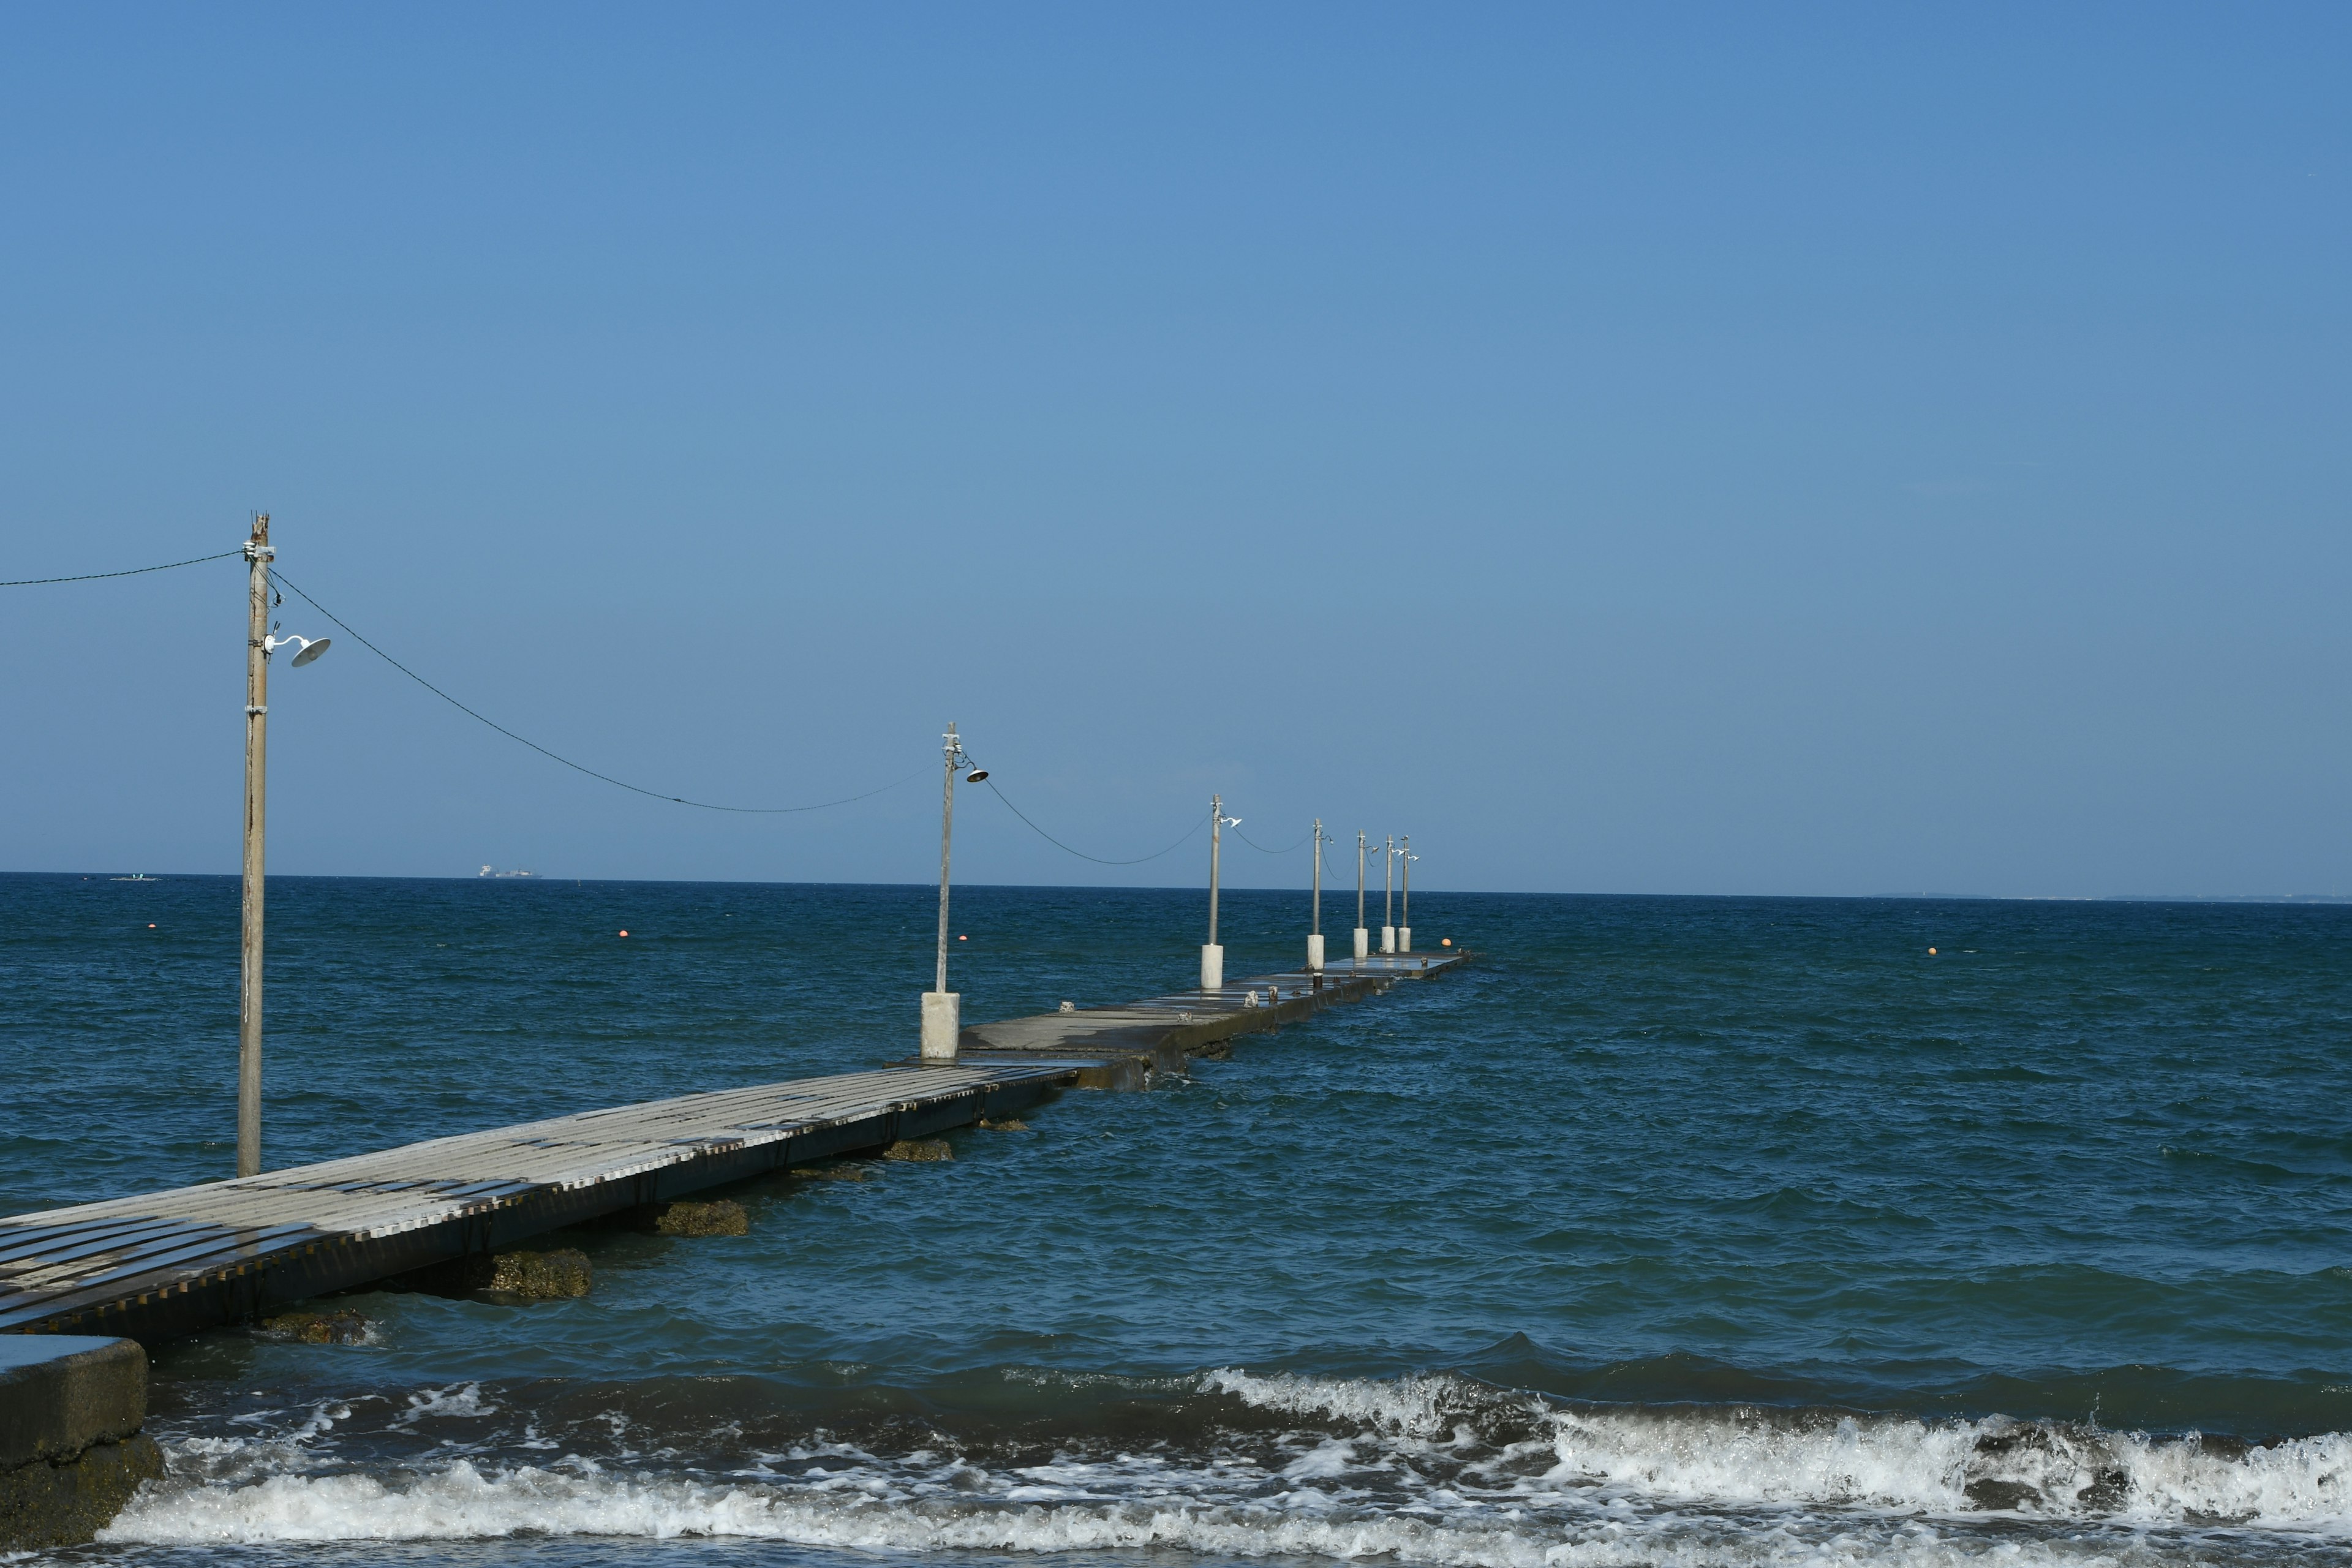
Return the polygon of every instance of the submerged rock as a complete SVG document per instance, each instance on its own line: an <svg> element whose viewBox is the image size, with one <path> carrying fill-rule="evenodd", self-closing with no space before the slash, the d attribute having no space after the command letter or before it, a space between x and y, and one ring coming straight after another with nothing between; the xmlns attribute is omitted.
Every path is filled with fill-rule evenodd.
<svg viewBox="0 0 2352 1568"><path fill-rule="evenodd" d="M794 1178L863 1181L866 1179L866 1173L855 1165L835 1164L825 1166L793 1168L789 1173Z"/></svg>
<svg viewBox="0 0 2352 1568"><path fill-rule="evenodd" d="M1985 1479L1969 1482L1963 1490L1973 1508L1985 1510L2025 1510L2042 1503L2046 1500L2039 1488L2025 1482Z"/></svg>
<svg viewBox="0 0 2352 1568"><path fill-rule="evenodd" d="M950 1145L943 1139L898 1140L883 1151L883 1158L895 1161L910 1162L935 1162L950 1161L953 1157Z"/></svg>
<svg viewBox="0 0 2352 1568"><path fill-rule="evenodd" d="M676 1202L667 1205L656 1218L654 1227L657 1234L678 1237L728 1237L747 1235L750 1229L748 1214L741 1203L731 1200Z"/></svg>
<svg viewBox="0 0 2352 1568"><path fill-rule="evenodd" d="M525 1300L570 1299L586 1296L591 1289L591 1270L585 1254L575 1248L560 1248L545 1252L518 1251L498 1254L493 1259L489 1279L485 1289L492 1293Z"/></svg>
<svg viewBox="0 0 2352 1568"><path fill-rule="evenodd" d="M976 1124L982 1130L1024 1131L1030 1129L1025 1121L1016 1118L994 1120L982 1117Z"/></svg>
<svg viewBox="0 0 2352 1568"><path fill-rule="evenodd" d="M347 1309L326 1313L297 1310L264 1319L258 1326L263 1332L310 1344L352 1344L364 1342L368 1333L369 1322L360 1312Z"/></svg>

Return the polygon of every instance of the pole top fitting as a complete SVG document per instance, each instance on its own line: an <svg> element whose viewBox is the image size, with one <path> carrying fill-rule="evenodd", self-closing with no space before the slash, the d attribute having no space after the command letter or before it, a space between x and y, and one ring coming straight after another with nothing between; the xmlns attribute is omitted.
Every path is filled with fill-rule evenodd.
<svg viewBox="0 0 2352 1568"><path fill-rule="evenodd" d="M243 544L243 554L248 562L274 560L274 549L268 544L249 540Z"/></svg>

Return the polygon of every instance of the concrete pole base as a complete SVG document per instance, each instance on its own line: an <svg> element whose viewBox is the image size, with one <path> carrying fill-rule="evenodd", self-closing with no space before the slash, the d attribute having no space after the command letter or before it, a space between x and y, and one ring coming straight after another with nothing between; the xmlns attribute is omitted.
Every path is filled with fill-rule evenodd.
<svg viewBox="0 0 2352 1568"><path fill-rule="evenodd" d="M1397 952L1396 940L1396 927L1385 926L1381 929L1381 952L1384 954L1392 954Z"/></svg>
<svg viewBox="0 0 2352 1568"><path fill-rule="evenodd" d="M1398 949L1400 952L1410 953L1412 950L1412 929L1408 926L1398 927Z"/></svg>
<svg viewBox="0 0 2352 1568"><path fill-rule="evenodd" d="M1222 945L1205 945L1202 947L1201 985L1203 990L1214 990L1222 987L1223 949Z"/></svg>
<svg viewBox="0 0 2352 1568"><path fill-rule="evenodd" d="M1369 932L1367 928L1353 928L1353 956L1358 960L1369 955Z"/></svg>
<svg viewBox="0 0 2352 1568"><path fill-rule="evenodd" d="M1324 938L1320 933L1309 935L1307 939L1307 967L1311 972L1320 972L1325 966Z"/></svg>
<svg viewBox="0 0 2352 1568"><path fill-rule="evenodd" d="M921 994L920 1058L926 1061L953 1062L956 1058L960 1029L960 993L928 992Z"/></svg>

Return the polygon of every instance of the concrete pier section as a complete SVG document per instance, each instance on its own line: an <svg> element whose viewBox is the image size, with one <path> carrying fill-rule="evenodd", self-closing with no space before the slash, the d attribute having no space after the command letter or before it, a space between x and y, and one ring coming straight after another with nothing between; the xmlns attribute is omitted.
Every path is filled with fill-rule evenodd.
<svg viewBox="0 0 2352 1568"><path fill-rule="evenodd" d="M1270 973L1114 1006L1076 1009L975 1026L963 1031L959 1040L958 1061L1077 1065L1080 1088L1141 1089L1153 1073L1181 1071L1191 1058L1228 1055L1228 1042L1242 1035L1275 1029L1328 1006L1378 995L1402 980L1435 977L1464 961L1467 955L1456 950L1439 955L1372 955L1345 966Z"/></svg>
<svg viewBox="0 0 2352 1568"><path fill-rule="evenodd" d="M142 1434L146 1405L147 1357L140 1344L127 1339L45 1335L0 1337L0 1552L26 1552L88 1542L127 1502L142 1481L163 1475L163 1457L154 1442Z"/></svg>
<svg viewBox="0 0 2352 1568"><path fill-rule="evenodd" d="M1275 1028L1336 1003L1377 995L1404 979L1434 976L1463 961L1459 951L1440 955L1369 957L1317 974L1302 970L1194 989L1114 1007L1080 1008L960 1030L953 1059L922 1056L871 1071L799 1079L602 1110L460 1135L227 1181L0 1219L0 1342L12 1334L106 1334L153 1342L225 1323L252 1322L299 1301L399 1276L467 1268L540 1234L632 1210L649 1210L702 1190L834 1155L873 1151L1021 1111L1067 1088L1142 1088L1155 1072L1181 1071L1192 1058L1225 1054L1234 1037Z"/></svg>

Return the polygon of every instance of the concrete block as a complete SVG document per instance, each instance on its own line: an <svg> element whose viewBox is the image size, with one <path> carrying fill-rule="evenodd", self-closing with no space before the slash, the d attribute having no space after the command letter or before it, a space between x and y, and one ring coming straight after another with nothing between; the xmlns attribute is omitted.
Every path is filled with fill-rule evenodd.
<svg viewBox="0 0 2352 1568"><path fill-rule="evenodd" d="M135 1435L119 1441L94 1444L68 1461L37 1460L0 1473L0 1552L27 1552L88 1542L118 1514L143 1481L162 1479L165 1467L161 1450L151 1437Z"/></svg>
<svg viewBox="0 0 2352 1568"><path fill-rule="evenodd" d="M0 1471L35 1461L69 1459L95 1444L118 1441L138 1433L144 1419L148 1361L142 1347L131 1340L77 1336L0 1334Z"/></svg>
<svg viewBox="0 0 2352 1568"><path fill-rule="evenodd" d="M0 1335L0 1552L31 1551L87 1542L117 1513L142 1481L163 1476L163 1458L152 1440L138 1434L146 1404L147 1358L135 1341L78 1336Z"/></svg>
<svg viewBox="0 0 2352 1568"><path fill-rule="evenodd" d="M1398 929L1398 952L1409 954L1412 951L1412 928L1401 925Z"/></svg>
<svg viewBox="0 0 2352 1568"><path fill-rule="evenodd" d="M1353 956L1359 960L1369 955L1369 932L1367 928L1353 928Z"/></svg>
<svg viewBox="0 0 2352 1568"><path fill-rule="evenodd" d="M1381 929L1381 943L1380 952L1383 954L1392 954L1397 952L1396 942L1396 927L1385 926Z"/></svg>
<svg viewBox="0 0 2352 1568"><path fill-rule="evenodd" d="M1205 945L1202 947L1201 985L1203 990L1214 990L1222 987L1223 950L1222 944Z"/></svg>
<svg viewBox="0 0 2352 1568"><path fill-rule="evenodd" d="M1307 967L1311 972L1320 972L1325 966L1324 937L1318 933L1309 935L1307 939Z"/></svg>
<svg viewBox="0 0 2352 1568"><path fill-rule="evenodd" d="M922 994L921 1013L920 1058L926 1061L951 1062L955 1059L960 1034L960 993L928 992Z"/></svg>

